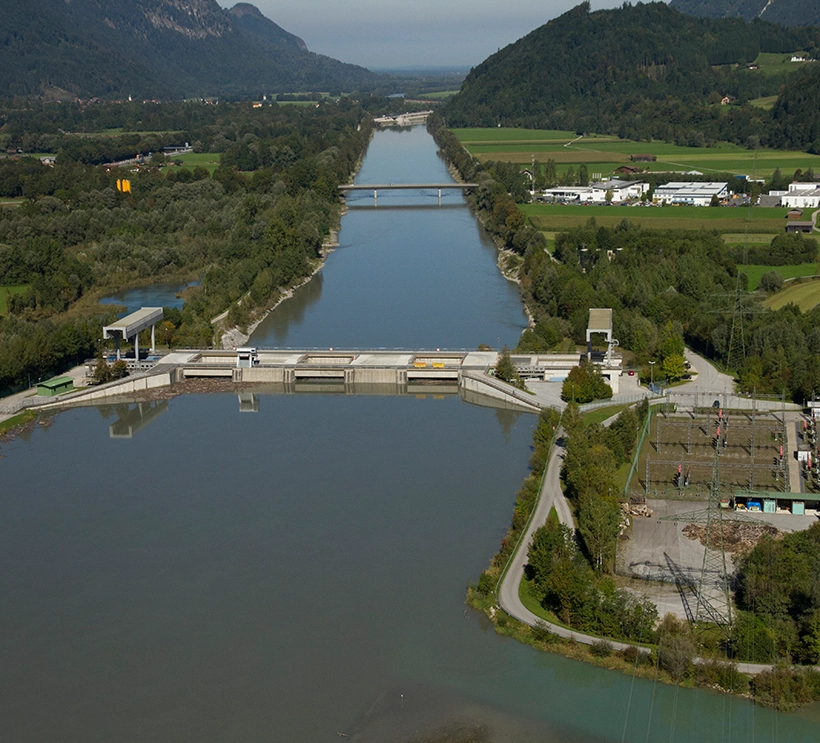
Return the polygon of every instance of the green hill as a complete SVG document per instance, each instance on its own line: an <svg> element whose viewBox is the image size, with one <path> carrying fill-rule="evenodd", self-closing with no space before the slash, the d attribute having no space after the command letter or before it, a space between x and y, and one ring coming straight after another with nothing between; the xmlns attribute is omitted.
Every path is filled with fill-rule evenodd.
<svg viewBox="0 0 820 743"><path fill-rule="evenodd" d="M752 136L767 137L772 123L766 111L743 104L758 97L777 94L784 81L746 68L762 52L816 51L820 43L819 27L787 28L760 21L748 23L738 18L712 20L685 15L661 2L592 12L585 2L490 57L470 73L461 90L445 107L449 127L511 126L607 133L640 140L661 139L699 146L719 139L744 143ZM732 105L720 105L726 98Z"/></svg>
<svg viewBox="0 0 820 743"><path fill-rule="evenodd" d="M756 18L788 26L820 25L820 0L672 0L671 6L681 12L700 17L715 18L740 17L750 21Z"/></svg>
<svg viewBox="0 0 820 743"><path fill-rule="evenodd" d="M254 6L243 3L226 12L213 0L119 0L115 3L101 3L97 0L27 0L24 8L15 0L0 0L3 23L0 27L0 95L44 95L48 97L108 97L132 95L142 97L233 95L251 96L278 90L355 90L372 85L380 78L364 68L346 64L308 51L302 41L263 16Z"/></svg>

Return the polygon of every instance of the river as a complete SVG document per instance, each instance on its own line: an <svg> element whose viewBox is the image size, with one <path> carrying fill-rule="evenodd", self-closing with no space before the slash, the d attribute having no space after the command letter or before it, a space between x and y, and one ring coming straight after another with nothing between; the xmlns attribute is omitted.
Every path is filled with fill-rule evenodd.
<svg viewBox="0 0 820 743"><path fill-rule="evenodd" d="M638 680L532 649L497 635L482 617L464 607L464 592L496 550L510 518L516 489L526 472L534 417L474 406L434 388L419 395L274 394L260 387L251 414L234 394L186 395L136 411L134 404L71 410L1 448L0 477L0 740L22 741L339 741L339 732L361 742L464 740L525 743L598 743L604 741L814 741L820 720L817 705L796 714L775 714L737 698ZM511 345L524 322L514 289L495 270L495 254L457 195L451 207L420 207L436 197L398 193L389 208L352 205L342 224L340 246L314 281L274 312L253 340L260 345L472 345L497 338ZM376 134L359 175L360 180L443 179L433 142L423 129ZM460 256L445 279L409 308L398 298L405 282L421 291L406 256L436 242L435 221L450 222L447 245ZM474 304L466 296L440 313L441 297L462 286L459 273L470 274L480 295ZM443 271L442 248L416 263ZM384 302L364 318L360 304ZM368 271L357 252L380 264ZM388 332L395 318L395 344Z"/></svg>

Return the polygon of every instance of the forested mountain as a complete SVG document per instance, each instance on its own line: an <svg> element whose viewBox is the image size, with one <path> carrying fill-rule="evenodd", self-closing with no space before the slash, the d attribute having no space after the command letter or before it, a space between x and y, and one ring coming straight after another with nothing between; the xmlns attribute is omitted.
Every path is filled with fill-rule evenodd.
<svg viewBox="0 0 820 743"><path fill-rule="evenodd" d="M260 10L255 6L248 3L238 3L228 11L236 26L249 35L253 36L265 46L275 48L293 48L307 51L307 47L302 39L286 31L262 14Z"/></svg>
<svg viewBox="0 0 820 743"><path fill-rule="evenodd" d="M715 18L740 17L749 20L757 18L787 26L820 25L820 0L672 0L671 6L681 12L700 17Z"/></svg>
<svg viewBox="0 0 820 743"><path fill-rule="evenodd" d="M3 23L0 32L0 94L96 97L132 95L142 97L225 95L252 96L267 92L300 90L349 91L372 85L379 77L363 68L347 64L308 51L302 41L263 16L254 6L243 3L226 12L213 0L119 0L115 3L104 3L99 0L28 0L23 8L14 0L0 0Z"/></svg>
<svg viewBox="0 0 820 743"><path fill-rule="evenodd" d="M687 16L660 2L592 12L585 2L490 57L470 73L461 90L445 108L449 126L516 126L613 133L641 141L655 138L701 145L715 139L744 142L753 134L765 140L772 124L768 112L742 104L761 96L777 94L784 80L745 68L761 51L786 53L800 48L814 52L820 45L820 27L786 28L761 21L747 22L738 18L713 20ZM731 97L732 106L719 105L725 96Z"/></svg>

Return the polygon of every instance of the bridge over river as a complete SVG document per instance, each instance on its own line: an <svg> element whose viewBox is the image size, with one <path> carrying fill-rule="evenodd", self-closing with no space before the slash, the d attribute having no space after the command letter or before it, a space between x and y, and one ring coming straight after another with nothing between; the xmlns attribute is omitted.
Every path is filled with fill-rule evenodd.
<svg viewBox="0 0 820 743"><path fill-rule="evenodd" d="M376 184L347 184L338 186L339 190L345 193L352 191L373 191L374 203L378 203L378 191L383 190L436 190L439 202L440 203L443 190L471 190L477 188L479 184L475 183L450 183L398 183Z"/></svg>

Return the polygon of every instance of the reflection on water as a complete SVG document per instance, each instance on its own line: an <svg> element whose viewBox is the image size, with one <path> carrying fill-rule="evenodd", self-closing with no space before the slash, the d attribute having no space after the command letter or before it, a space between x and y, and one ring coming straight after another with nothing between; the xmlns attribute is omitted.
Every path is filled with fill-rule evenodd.
<svg viewBox="0 0 820 743"><path fill-rule="evenodd" d="M293 297L281 303L265 320L260 328L252 336L253 342L259 345L280 347L288 344L289 330L303 326L306 312L321 299L324 279L324 269L318 272L310 281L295 290ZM258 339L262 325L264 329L264 339L261 343Z"/></svg>
<svg viewBox="0 0 820 743"><path fill-rule="evenodd" d="M118 420L109 426L109 435L111 439L122 438L129 439L168 410L168 402L164 400L157 401L146 401L129 404L125 403L100 406L99 412L104 418L108 418L112 413L118 415Z"/></svg>

